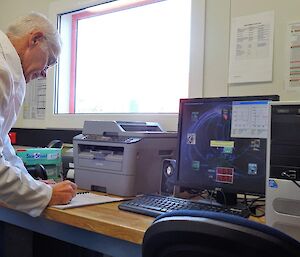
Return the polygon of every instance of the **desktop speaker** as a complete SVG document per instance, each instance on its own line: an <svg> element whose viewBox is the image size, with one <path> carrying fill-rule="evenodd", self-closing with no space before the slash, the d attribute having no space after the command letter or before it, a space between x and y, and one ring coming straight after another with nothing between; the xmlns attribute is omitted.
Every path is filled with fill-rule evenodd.
<svg viewBox="0 0 300 257"><path fill-rule="evenodd" d="M162 165L162 172L160 192L163 195L174 195L175 193L175 187L177 175L176 166L176 160L172 159L164 159Z"/></svg>

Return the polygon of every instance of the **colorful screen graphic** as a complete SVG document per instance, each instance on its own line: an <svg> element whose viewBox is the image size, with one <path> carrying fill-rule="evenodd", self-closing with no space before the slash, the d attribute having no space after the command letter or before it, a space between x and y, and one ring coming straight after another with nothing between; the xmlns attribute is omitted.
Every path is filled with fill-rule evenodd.
<svg viewBox="0 0 300 257"><path fill-rule="evenodd" d="M179 150L177 163L178 173L178 181L180 185L192 188L205 189L209 189L222 188L224 192L264 194L265 189L266 167L266 154L268 127L268 102L271 100L279 100L276 96L260 97L239 97L217 98L182 99L180 103L179 126Z"/></svg>

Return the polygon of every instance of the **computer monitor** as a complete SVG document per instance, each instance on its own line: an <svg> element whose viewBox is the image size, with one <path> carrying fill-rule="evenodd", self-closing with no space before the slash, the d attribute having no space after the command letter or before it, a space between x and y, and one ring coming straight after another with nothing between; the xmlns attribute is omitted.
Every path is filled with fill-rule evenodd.
<svg viewBox="0 0 300 257"><path fill-rule="evenodd" d="M233 204L236 200L236 193L244 193L258 195L265 195L266 165L266 156L268 125L268 102L279 100L279 96L275 95L268 96L255 96L182 99L180 101L178 134L179 138L178 142L177 175L177 184L183 187L188 188L202 190L216 190L222 193L218 200Z"/></svg>

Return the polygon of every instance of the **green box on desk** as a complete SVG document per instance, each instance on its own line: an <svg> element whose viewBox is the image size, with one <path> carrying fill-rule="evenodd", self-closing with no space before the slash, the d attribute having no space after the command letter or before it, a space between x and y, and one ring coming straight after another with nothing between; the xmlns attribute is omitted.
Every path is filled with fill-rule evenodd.
<svg viewBox="0 0 300 257"><path fill-rule="evenodd" d="M62 152L61 148L30 148L26 149L18 149L16 152L17 156L19 156L22 160L26 166L33 166L38 164L42 164L45 168L49 179L56 179L60 177L60 175L62 164Z"/></svg>

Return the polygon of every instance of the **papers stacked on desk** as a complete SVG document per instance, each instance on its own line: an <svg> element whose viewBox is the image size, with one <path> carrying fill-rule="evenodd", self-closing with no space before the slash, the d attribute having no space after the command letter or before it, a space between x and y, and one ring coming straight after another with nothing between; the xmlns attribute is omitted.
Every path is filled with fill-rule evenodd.
<svg viewBox="0 0 300 257"><path fill-rule="evenodd" d="M79 192L71 201L70 203L61 205L54 205L50 207L52 207L60 209L65 209L78 207L82 206L93 205L98 204L107 203L124 200L124 198L113 197L109 196L100 195L88 192Z"/></svg>

